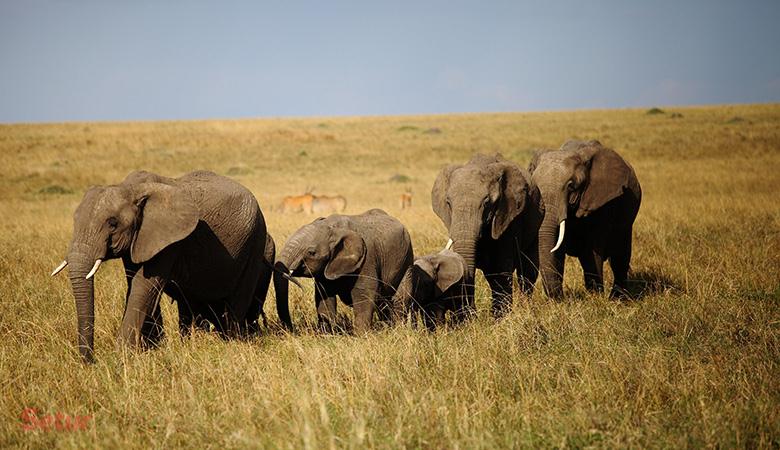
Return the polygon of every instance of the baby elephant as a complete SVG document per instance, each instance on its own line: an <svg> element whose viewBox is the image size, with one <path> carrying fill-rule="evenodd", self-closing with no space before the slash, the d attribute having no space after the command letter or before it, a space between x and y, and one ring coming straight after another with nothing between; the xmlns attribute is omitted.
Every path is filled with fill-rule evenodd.
<svg viewBox="0 0 780 450"><path fill-rule="evenodd" d="M444 323L446 311L457 311L465 297L464 275L468 267L463 257L451 250L445 249L438 253L423 256L416 259L413 265L408 268L392 301L395 321L402 320L411 311L413 324L417 321L416 315L422 315L424 325L431 331Z"/></svg>
<svg viewBox="0 0 780 450"><path fill-rule="evenodd" d="M314 278L315 300L320 326L328 329L336 323L336 295L346 304L354 308L354 330L358 335L367 332L370 328L375 311L385 320L389 320L391 315L389 302L405 271L413 263L413 254L410 236L403 224L380 209L373 209L358 215L332 215L326 218L320 218L302 227L289 237L275 264L274 286L280 299L287 299L289 285L285 276Z"/></svg>

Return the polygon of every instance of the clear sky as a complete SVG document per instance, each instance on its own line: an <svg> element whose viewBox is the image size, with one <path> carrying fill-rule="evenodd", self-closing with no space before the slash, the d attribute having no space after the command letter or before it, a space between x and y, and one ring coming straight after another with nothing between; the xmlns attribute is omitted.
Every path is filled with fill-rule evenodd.
<svg viewBox="0 0 780 450"><path fill-rule="evenodd" d="M758 1L461 1L316 1L308 2L156 1L1 0L0 5L0 123L25 122L357 115L546 110L780 101L780 0Z"/></svg>

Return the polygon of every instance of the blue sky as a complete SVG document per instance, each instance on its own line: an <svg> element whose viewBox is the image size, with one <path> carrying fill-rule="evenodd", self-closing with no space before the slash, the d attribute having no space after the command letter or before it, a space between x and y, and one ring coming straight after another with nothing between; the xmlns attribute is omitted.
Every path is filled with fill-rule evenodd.
<svg viewBox="0 0 780 450"><path fill-rule="evenodd" d="M444 1L424 2L320 1L246 2L3 0L0 4L0 123L26 122L358 115L550 110L780 101L780 1L546 1L532 2Z"/></svg>

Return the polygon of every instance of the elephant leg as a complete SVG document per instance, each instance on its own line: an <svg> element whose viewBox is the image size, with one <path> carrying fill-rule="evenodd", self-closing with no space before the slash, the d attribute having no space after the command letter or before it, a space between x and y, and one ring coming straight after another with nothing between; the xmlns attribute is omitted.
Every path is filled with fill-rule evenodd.
<svg viewBox="0 0 780 450"><path fill-rule="evenodd" d="M194 324L194 315L189 303L182 299L178 299L177 302L178 312L179 326L179 330L180 336L184 337L190 335L192 328Z"/></svg>
<svg viewBox="0 0 780 450"><path fill-rule="evenodd" d="M422 321L424 325L428 331L435 331L437 325L435 307L428 307L424 308L421 308Z"/></svg>
<svg viewBox="0 0 780 450"><path fill-rule="evenodd" d="M622 231L619 236L613 244L612 251L609 257L609 261L614 277L614 283L610 293L610 297L624 297L628 295L628 274L632 250L632 231L630 227L626 231Z"/></svg>
<svg viewBox="0 0 780 450"><path fill-rule="evenodd" d="M162 340L164 336L163 320L161 310L161 302L158 300L144 322L141 332L142 339L149 348L156 348Z"/></svg>
<svg viewBox="0 0 780 450"><path fill-rule="evenodd" d="M512 271L510 270L507 272L503 272L487 274L486 278L492 292L492 314L494 318L500 318L507 314L511 309L512 303Z"/></svg>
<svg viewBox="0 0 780 450"><path fill-rule="evenodd" d="M586 251L583 255L578 257L583 270L585 287L590 291L599 293L603 292L603 258L597 251Z"/></svg>
<svg viewBox="0 0 780 450"><path fill-rule="evenodd" d="M527 296L531 296L533 293L535 283L538 277L538 268L536 264L522 256L523 260L520 265L516 270L519 286L522 293Z"/></svg>
<svg viewBox="0 0 780 450"><path fill-rule="evenodd" d="M460 324L477 316L474 300L475 290L475 279L465 280L463 287L462 294L453 300L454 305L453 324Z"/></svg>
<svg viewBox="0 0 780 450"><path fill-rule="evenodd" d="M538 244L534 241L532 245L525 249L517 249L517 258L516 271L519 287L522 293L527 296L533 295L534 286L538 277L539 272L538 259Z"/></svg>
<svg viewBox="0 0 780 450"><path fill-rule="evenodd" d="M321 331L328 333L332 332L337 323L336 295L330 295L325 291L324 287L315 281L315 301L318 317L318 323Z"/></svg>
<svg viewBox="0 0 780 450"><path fill-rule="evenodd" d="M376 306L377 315L380 321L385 324L392 324L392 310L391 303L389 297L383 297L378 300L377 307Z"/></svg>
<svg viewBox="0 0 780 450"><path fill-rule="evenodd" d="M374 313L376 309L376 293L371 290L358 290L352 292L352 297L354 313L354 330L355 334L360 335L366 334L370 331Z"/></svg>
<svg viewBox="0 0 780 450"><path fill-rule="evenodd" d="M263 261L263 254L257 254L251 261L247 263L239 280L235 290L226 301L224 315L224 330L229 336L242 335L246 333L248 324L256 321L259 315L259 304L255 299L258 287L258 274L262 275L262 269L265 265ZM266 276L270 283L270 271ZM268 284L266 283L265 288L267 293Z"/></svg>
<svg viewBox="0 0 780 450"><path fill-rule="evenodd" d="M162 320L159 302L166 283L165 279L159 276L146 276L144 267L140 267L133 277L127 298L127 302L119 334L119 344L132 348L138 348L148 344L155 345L162 336ZM148 338L152 340L147 342Z"/></svg>

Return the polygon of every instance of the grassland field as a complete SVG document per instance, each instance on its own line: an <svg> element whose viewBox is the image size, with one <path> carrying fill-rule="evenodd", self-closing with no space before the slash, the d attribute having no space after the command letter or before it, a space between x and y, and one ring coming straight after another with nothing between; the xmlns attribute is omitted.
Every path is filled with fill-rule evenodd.
<svg viewBox="0 0 780 450"><path fill-rule="evenodd" d="M780 436L780 104L672 108L655 115L641 109L566 112L161 122L0 125L0 447L119 448L416 448L583 447L657 448L724 447L779 448ZM125 285L120 261L105 263L96 280L96 365L84 366L77 357L74 303L66 276L48 277L68 248L74 210L89 185L119 183L131 170L144 169L172 177L203 168L235 178L255 193L279 248L294 230L315 218L304 214L280 215L269 207L313 185L316 193L339 193L348 199L348 214L379 206L407 225L417 254L432 252L446 243L446 230L430 208L430 188L443 164L466 161L476 152L498 152L526 167L535 148L556 148L569 138L596 139L621 153L633 166L643 187L643 202L635 224L632 269L634 301L619 302L585 292L579 265L567 260L564 302L548 301L539 290L530 299L515 294L513 313L497 323L487 316L489 292L480 274L477 290L478 319L463 327L428 333L404 327L380 329L366 337L317 334L311 281L304 279L305 291L292 289L291 306L297 334L284 334L278 326L271 293L265 306L272 326L255 339L226 341L206 332L181 340L176 332L176 305L162 301L167 336L160 349L137 354L118 353L114 344L124 304ZM23 409L35 407L40 415L91 416L85 431L24 430ZM413 192L412 209L400 210L398 196L408 188ZM352 311L340 303L339 311L349 317Z"/></svg>

